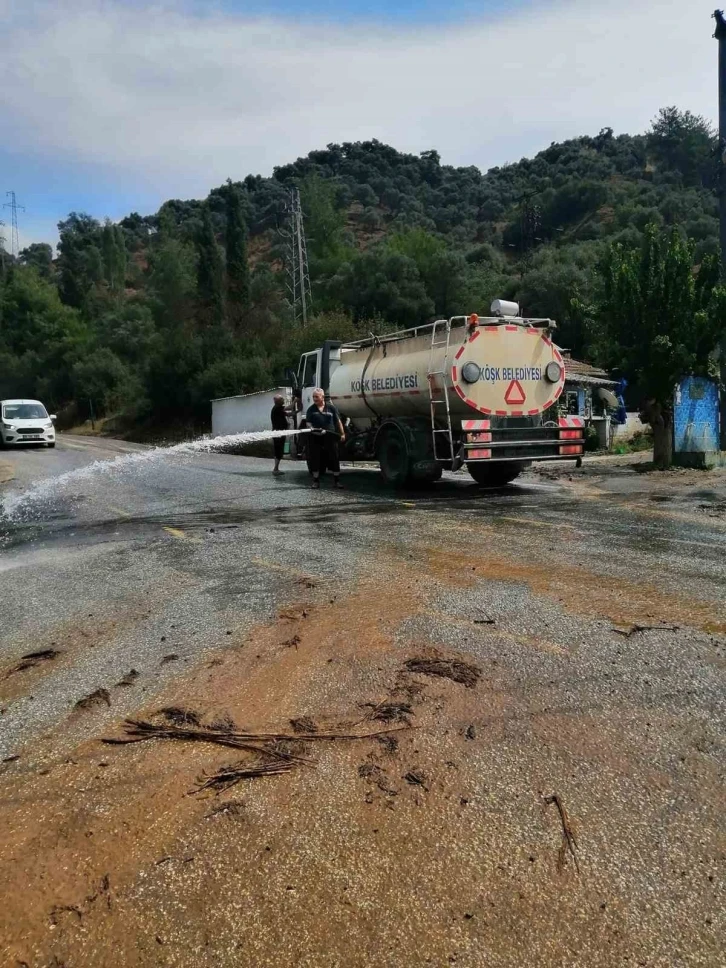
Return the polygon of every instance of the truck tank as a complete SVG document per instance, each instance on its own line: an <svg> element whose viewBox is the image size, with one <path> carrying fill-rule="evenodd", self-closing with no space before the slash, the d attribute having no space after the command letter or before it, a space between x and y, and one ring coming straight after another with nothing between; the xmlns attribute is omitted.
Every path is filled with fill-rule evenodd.
<svg viewBox="0 0 726 968"><path fill-rule="evenodd" d="M329 392L331 399L347 417L358 423L384 418L424 415L430 418L432 398L442 401L447 393L452 425L461 428L461 422L481 414L490 417L534 417L543 413L560 397L564 386L565 369L561 353L549 337L543 322L509 317L502 318L469 316L457 318L419 329L341 347L339 363L331 360Z"/></svg>

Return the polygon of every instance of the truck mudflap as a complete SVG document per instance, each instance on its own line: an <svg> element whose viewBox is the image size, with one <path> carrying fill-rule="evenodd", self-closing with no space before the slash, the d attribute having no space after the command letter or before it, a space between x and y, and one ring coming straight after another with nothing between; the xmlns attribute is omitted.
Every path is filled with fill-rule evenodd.
<svg viewBox="0 0 726 968"><path fill-rule="evenodd" d="M581 457L585 451L584 418L577 416L567 416L537 427L519 427L493 426L490 419L463 420L465 462L492 461L537 461Z"/></svg>

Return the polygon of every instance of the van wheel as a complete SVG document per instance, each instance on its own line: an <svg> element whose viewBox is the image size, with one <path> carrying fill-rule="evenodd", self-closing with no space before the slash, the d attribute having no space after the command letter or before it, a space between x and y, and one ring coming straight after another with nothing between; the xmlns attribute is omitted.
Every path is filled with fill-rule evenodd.
<svg viewBox="0 0 726 968"><path fill-rule="evenodd" d="M467 462L467 469L474 480L481 486L498 487L506 485L515 479L520 473L522 469L521 465L513 463L487 464L476 462Z"/></svg>
<svg viewBox="0 0 726 968"><path fill-rule="evenodd" d="M51 442L47 445L49 449L51 449L55 448L56 444L55 442Z"/></svg>
<svg viewBox="0 0 726 968"><path fill-rule="evenodd" d="M402 486L409 482L411 474L411 464L406 441L401 431L394 426L388 426L382 433L376 449L382 475L386 483L396 486Z"/></svg>

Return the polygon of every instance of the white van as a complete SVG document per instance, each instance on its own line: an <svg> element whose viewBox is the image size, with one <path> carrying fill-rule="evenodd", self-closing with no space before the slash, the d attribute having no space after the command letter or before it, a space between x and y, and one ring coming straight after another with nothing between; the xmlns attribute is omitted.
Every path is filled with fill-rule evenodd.
<svg viewBox="0 0 726 968"><path fill-rule="evenodd" d="M0 447L29 443L42 443L51 448L55 447L56 437L53 422L56 415L49 415L41 402L34 400L18 399L0 401Z"/></svg>

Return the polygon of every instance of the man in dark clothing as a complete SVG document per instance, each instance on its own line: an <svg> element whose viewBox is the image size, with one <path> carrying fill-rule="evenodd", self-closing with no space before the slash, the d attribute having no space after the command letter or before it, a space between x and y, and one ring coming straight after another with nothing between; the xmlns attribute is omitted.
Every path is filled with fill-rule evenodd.
<svg viewBox="0 0 726 968"><path fill-rule="evenodd" d="M313 403L306 412L306 423L313 431L307 436L308 456L313 478L312 486L317 489L320 485L320 472L323 455L327 468L333 472L335 487L340 487L340 468L338 446L345 438L344 430L338 410L332 403L325 401L324 391L318 388L313 391Z"/></svg>
<svg viewBox="0 0 726 968"><path fill-rule="evenodd" d="M273 430L285 430L289 429L289 424L287 415L284 404L284 399L281 395L277 395L273 398L274 403L271 413L271 425ZM273 475L278 476L283 473L280 469L280 462L283 456L284 450L285 438L281 437L273 438L274 457L275 461L273 471Z"/></svg>

